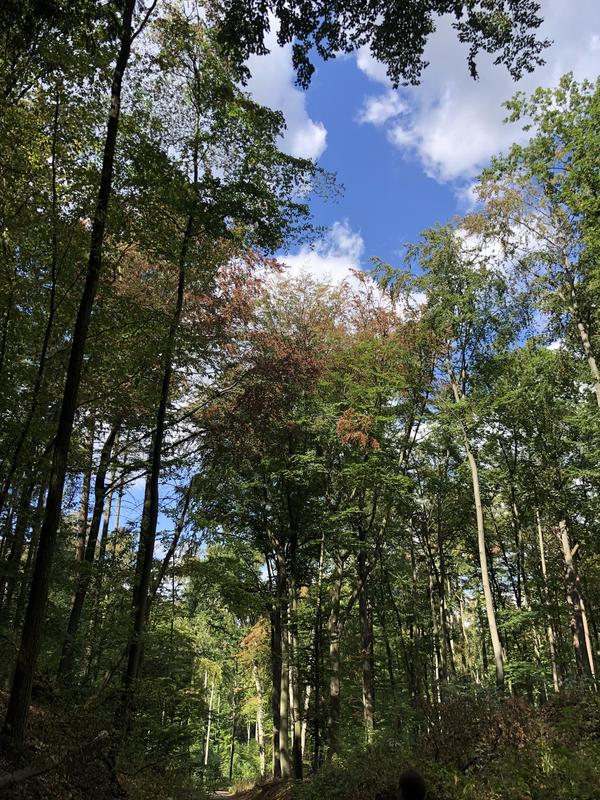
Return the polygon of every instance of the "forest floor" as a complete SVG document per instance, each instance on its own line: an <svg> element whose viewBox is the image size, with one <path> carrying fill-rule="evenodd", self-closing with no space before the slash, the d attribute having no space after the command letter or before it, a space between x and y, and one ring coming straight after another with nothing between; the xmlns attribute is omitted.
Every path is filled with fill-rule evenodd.
<svg viewBox="0 0 600 800"><path fill-rule="evenodd" d="M291 791L291 784L279 782L272 782L257 785L249 789L232 794L227 791L219 791L210 796L209 800L223 800L230 797L234 800L286 800L290 797Z"/></svg>

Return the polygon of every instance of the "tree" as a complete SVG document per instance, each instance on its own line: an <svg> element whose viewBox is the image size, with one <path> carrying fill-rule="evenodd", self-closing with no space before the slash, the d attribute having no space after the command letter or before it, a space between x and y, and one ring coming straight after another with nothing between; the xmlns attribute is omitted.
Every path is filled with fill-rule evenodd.
<svg viewBox="0 0 600 800"><path fill-rule="evenodd" d="M384 2L372 2L367 5L330 0L324 3L291 2L286 4L274 2L251 8L242 0L227 0L218 9L220 40L234 49L242 63L251 53L265 53L264 37L276 20L278 25L277 38L280 45L292 43L293 61L299 84L306 88L315 69L311 59L313 51L326 60L340 53L350 53L363 46L368 46L375 57L386 66L388 75L395 86L401 83L417 83L426 64L423 55L427 40L434 31L436 19L446 14L454 16L453 26L460 41L469 45L468 66L472 76L477 77L476 57L481 50L495 55L495 63L505 65L515 79L541 63L541 53L551 43L537 40L534 32L542 22L539 3L532 1L499 0L495 2L448 2L444 0L431 0L418 6L404 0L392 5Z"/></svg>

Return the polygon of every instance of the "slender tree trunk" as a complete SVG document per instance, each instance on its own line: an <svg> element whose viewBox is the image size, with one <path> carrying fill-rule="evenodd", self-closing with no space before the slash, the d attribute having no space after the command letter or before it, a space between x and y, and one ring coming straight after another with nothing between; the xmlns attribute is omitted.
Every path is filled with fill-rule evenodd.
<svg viewBox="0 0 600 800"><path fill-rule="evenodd" d="M478 465L472 450L467 431L463 423L462 427L465 449L471 473L473 493L477 524L479 561L481 570L486 612L494 657L496 674L496 685L499 690L504 688L504 658L496 621L496 617L488 570L483 509L481 498ZM451 374L451 383L455 402L460 402L462 395L456 380Z"/></svg>
<svg viewBox="0 0 600 800"><path fill-rule="evenodd" d="M288 615L288 583L285 568L281 563L282 559L280 559L278 575L279 589L278 594L281 625L281 677L279 701L279 755L281 770L281 776L284 780L290 777L292 773L292 768L289 751L290 684L289 679L289 640L287 619Z"/></svg>
<svg viewBox="0 0 600 800"><path fill-rule="evenodd" d="M105 480L113 447L120 425L120 421L113 425L102 448L95 483L95 491L94 505L88 538L82 558L82 569L79 577L77 589L74 596L66 634L63 645L58 670L58 678L62 680L71 673L73 664L74 645L80 623L86 597L92 578L92 568L95 558L97 541L104 508L105 494Z"/></svg>
<svg viewBox="0 0 600 800"><path fill-rule="evenodd" d="M53 560L61 514L61 509L69 450L81 377L85 346L101 270L108 207L112 189L113 169L119 123L121 95L123 76L129 59L132 39L132 22L136 0L125 0L122 13L119 49L111 86L111 105L107 126L97 203L92 224L91 243L85 284L72 337L69 361L58 425L53 449L46 506L34 568L30 593L3 731L3 738L14 746L21 746L24 737L34 676L40 649Z"/></svg>
<svg viewBox="0 0 600 800"><path fill-rule="evenodd" d="M321 538L317 585L317 600L315 616L315 625L313 651L314 658L313 669L314 697L313 738L313 749L312 766L313 774L317 772L320 766L321 710L321 677L322 665L321 648L322 626L322 590L324 555L324 533Z"/></svg>
<svg viewBox="0 0 600 800"><path fill-rule="evenodd" d="M366 741L371 742L373 737L375 708L374 683L374 651L372 610L368 593L367 584L368 572L364 533L360 533L361 545L357 559L357 571L360 584L359 599L360 638L361 642L362 675L363 715L364 716Z"/></svg>
<svg viewBox="0 0 600 800"><path fill-rule="evenodd" d="M592 678L595 692L597 691L596 682L596 674L594 657L592 644L588 622L585 602L582 594L580 590L580 598L582 618L587 657L590 673Z"/></svg>
<svg viewBox="0 0 600 800"><path fill-rule="evenodd" d="M132 629L129 638L127 664L123 679L123 692L122 709L117 712L117 719L127 720L129 714L131 693L138 675L141 662L143 633L146 625L152 567L159 509L159 485L166 420L173 366L173 358L177 333L183 309L188 252L193 233L194 215L193 210L188 218L180 253L177 293L175 306L171 320L164 354L162 383L154 433L152 439L140 533L133 598L133 614Z"/></svg>
<svg viewBox="0 0 600 800"><path fill-rule="evenodd" d="M433 662L433 683L434 695L438 704L441 704L441 667L440 640L438 618L434 594L434 583L433 576L430 572L429 579L429 590L430 608L432 620L432 640Z"/></svg>
<svg viewBox="0 0 600 800"><path fill-rule="evenodd" d="M58 204L57 181L57 152L60 99L58 90L56 90L51 153L52 219L52 251L50 271L50 290L48 314L38 363L38 367L31 394L30 405L17 439L5 480L0 491L0 516L14 476L20 463L21 452L29 436L31 426L35 418L38 407L40 393L44 380L48 354L53 328L56 309L56 299L58 256ZM8 330L9 315L12 296L6 318L0 362L0 375L2 371L2 364Z"/></svg>
<svg viewBox="0 0 600 800"><path fill-rule="evenodd" d="M259 755L260 773L262 779L266 774L265 751L264 726L263 707L263 695L258 662L256 658L253 661L253 675L257 699L256 726L256 738L258 746Z"/></svg>
<svg viewBox="0 0 600 800"><path fill-rule="evenodd" d="M153 602L165 576L168 568L174 556L186 523L187 513L191 499L193 478L188 485L183 498L183 503L176 525L172 540L168 549L164 556L157 574L150 591L149 601L147 607L147 613L149 613L151 601Z"/></svg>
<svg viewBox="0 0 600 800"><path fill-rule="evenodd" d="M330 762L332 758L338 752L339 740L339 731L341 714L340 695L340 640L341 636L340 617L341 590L342 580L342 566L340 561L336 560L334 573L331 586L330 611L328 623L329 643L329 656L330 672L329 695L328 734L328 747L327 758Z"/></svg>
<svg viewBox="0 0 600 800"><path fill-rule="evenodd" d="M576 324L584 352L593 381L596 400L600 408L600 372L594 352L591 343L587 324L585 323L579 307L576 289L569 261L565 257L565 267L568 278L570 303L570 310Z"/></svg>
<svg viewBox="0 0 600 800"><path fill-rule="evenodd" d="M306 741L308 714L310 706L310 701L312 690L311 684L310 683L306 685L304 698L300 741L301 739L301 756L304 757Z"/></svg>
<svg viewBox="0 0 600 800"><path fill-rule="evenodd" d="M568 528L565 519L560 519L559 524L559 535L565 566L565 579L567 590L567 598L571 614L571 627L576 661L577 671L582 676L588 672L589 665L586 656L586 642L582 614L581 601L577 585L576 575Z"/></svg>
<svg viewBox="0 0 600 800"><path fill-rule="evenodd" d="M478 536L478 545L479 557L486 612L494 657L496 674L496 687L502 689L504 685L504 660L497 625L494 605L488 570L483 512L483 506L481 500L478 467L465 431L464 438L465 446L471 474L476 515Z"/></svg>
<svg viewBox="0 0 600 800"><path fill-rule="evenodd" d="M549 597L547 579L547 572L543 532L539 510L536 508L536 519L541 570L542 576L542 595L545 608L546 622L546 635L552 671L553 687L555 693L560 692L560 684L558 668L556 656L555 639L549 611Z"/></svg>
<svg viewBox="0 0 600 800"><path fill-rule="evenodd" d="M302 743L302 717L300 703L299 660L297 611L297 589L295 579L291 579L290 584L290 636L291 674L293 721L292 757L293 765L293 775L295 780L302 780L303 774Z"/></svg>
<svg viewBox="0 0 600 800"><path fill-rule="evenodd" d="M273 727L272 741L273 769L273 776L274 780L281 778L281 767L279 743L280 737L280 703L282 664L281 643L282 636L281 627L281 612L276 598L271 611L271 657L272 679L272 691L271 700Z"/></svg>
<svg viewBox="0 0 600 800"><path fill-rule="evenodd" d="M43 516L47 487L47 480L45 475L42 475L41 484L39 488L36 506L31 527L31 534L22 578L20 584L13 624L14 629L18 630L21 625L26 606L27 596L28 598L31 573L39 541L40 529Z"/></svg>
<svg viewBox="0 0 600 800"><path fill-rule="evenodd" d="M78 563L83 562L87 537L90 493L92 478L95 436L95 420L91 419L89 423L89 435L85 466L83 477L77 528L77 539L75 553L75 558Z"/></svg>
<svg viewBox="0 0 600 800"><path fill-rule="evenodd" d="M2 579L0 598L2 602L0 613L0 624L5 623L10 617L14 593L19 579L19 574L22 564L22 559L25 547L25 541L27 530L31 522L31 501L34 489L34 482L32 481L22 490L11 548L6 562L5 573Z"/></svg>
<svg viewBox="0 0 600 800"><path fill-rule="evenodd" d="M237 686L233 686L232 705L231 737L230 743L229 762L229 780L231 784L233 777L233 772L235 749L235 742L237 722Z"/></svg>
<svg viewBox="0 0 600 800"><path fill-rule="evenodd" d="M211 684L211 688L209 702L207 721L206 735L204 751L204 766L206 767L208 763L210 748L210 741L212 721L214 696L215 681L213 677ZM264 760L264 747L263 749L263 762Z"/></svg>

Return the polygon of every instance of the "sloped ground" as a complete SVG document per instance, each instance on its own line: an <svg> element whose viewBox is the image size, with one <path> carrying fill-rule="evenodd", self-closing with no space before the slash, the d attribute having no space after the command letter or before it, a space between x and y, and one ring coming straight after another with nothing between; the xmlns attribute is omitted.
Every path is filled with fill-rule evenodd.
<svg viewBox="0 0 600 800"><path fill-rule="evenodd" d="M108 742L106 736L98 738L101 728L94 728L89 719L73 720L68 704L57 719L56 707L50 716L42 705L34 703L31 708L26 748L20 754L0 754L0 777L34 766L48 768L42 773L0 790L3 800L55 800L105 800L114 796L111 772L104 758ZM0 693L0 718L4 717L7 700L6 693Z"/></svg>

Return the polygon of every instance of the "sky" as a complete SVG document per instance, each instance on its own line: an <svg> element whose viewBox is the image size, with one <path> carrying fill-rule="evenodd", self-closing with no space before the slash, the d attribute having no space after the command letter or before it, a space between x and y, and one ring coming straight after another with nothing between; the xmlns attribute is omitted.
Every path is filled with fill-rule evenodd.
<svg viewBox="0 0 600 800"><path fill-rule="evenodd" d="M468 72L466 47L458 42L448 19L441 19L424 55L430 63L419 86L392 90L384 69L366 49L318 65L310 87L306 93L295 87L290 48L277 46L273 32L268 36L269 55L251 58L249 64L253 76L248 87L256 101L283 112L288 125L282 147L291 154L316 159L321 167L334 172L345 190L336 201L315 200L312 204L315 221L329 231L310 248L294 249L284 258L294 272L308 270L319 278L343 279L349 268L368 268L371 255L399 267L405 243L417 240L421 230L470 210L472 183L491 157L526 136L517 125L503 124L507 112L501 105L517 91L530 92L538 86L553 87L564 73L572 71L577 79L595 79L600 72L600 0L541 0L541 16L545 19L538 36L554 41L552 47L545 51L545 64L516 84L503 66L494 66L490 57L478 57L479 81L473 81Z"/></svg>

